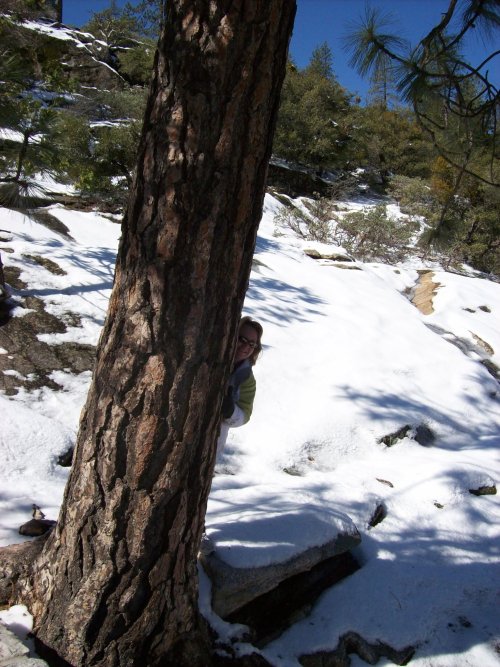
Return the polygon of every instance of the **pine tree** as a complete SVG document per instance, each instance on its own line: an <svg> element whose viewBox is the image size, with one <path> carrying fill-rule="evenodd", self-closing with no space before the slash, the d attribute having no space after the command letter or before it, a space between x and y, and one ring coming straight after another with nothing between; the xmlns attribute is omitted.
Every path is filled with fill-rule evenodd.
<svg viewBox="0 0 500 667"><path fill-rule="evenodd" d="M206 12L206 3L192 0L169 0L167 26L161 39L141 137L136 175L124 221L110 306L98 348L93 381L81 422L73 464L59 520L33 571L33 577L23 581L25 599L34 615L34 630L39 648L45 646L74 667L146 665L153 667L210 667L210 641L198 608L197 558L214 466L222 396L228 375L263 205L269 157L295 9L294 0L255 0L211 3L216 11Z"/></svg>
<svg viewBox="0 0 500 667"><path fill-rule="evenodd" d="M353 164L367 170L370 182L386 186L393 174L406 176L427 178L430 173L430 164L435 154L435 149L419 127L413 114L409 109L402 107L387 109L383 105L376 103L354 109L353 129L351 147Z"/></svg>
<svg viewBox="0 0 500 667"><path fill-rule="evenodd" d="M467 0L460 4L455 0L450 0L447 11L441 16L441 21L412 49L397 36L382 31L387 25L387 16L369 9L362 24L352 29L345 39L351 54L351 62L362 75L379 71L382 64L390 60L398 74L398 89L404 100L412 105L417 120L444 159L458 170L496 186L500 185L499 174L495 166L498 156L495 138L499 91L489 78L487 67L498 54L494 51L482 62L472 66L463 59L460 49L463 39L471 30L492 29L500 26L500 10L497 0ZM488 143L492 159L489 174L475 168L473 159L476 148L484 148ZM450 137L448 128L459 128L460 132Z"/></svg>
<svg viewBox="0 0 500 667"><path fill-rule="evenodd" d="M333 66L333 54L327 42L324 42L313 50L310 60L303 74L316 76L330 81L336 83Z"/></svg>
<svg viewBox="0 0 500 667"><path fill-rule="evenodd" d="M127 2L124 9L125 13L135 16L138 24L140 36L148 38L156 41L163 27L166 0L141 0L135 4Z"/></svg>
<svg viewBox="0 0 500 667"><path fill-rule="evenodd" d="M2 139L2 153L0 161L0 198L3 203L18 207L24 207L33 203L44 193L43 188L32 178L37 174L48 170L50 157L53 153L53 146L50 137L56 115L56 108L64 102L59 93L62 87L59 75L59 64L49 59L42 64L36 51L42 40L30 39L8 17L0 18L0 48L3 56L0 60L0 74L3 84L0 94L0 125L10 133Z"/></svg>
<svg viewBox="0 0 500 667"><path fill-rule="evenodd" d="M371 12L365 19L364 23L349 35L353 63L361 73L374 72L381 61L389 59L398 72L398 89L404 100L411 104L419 126L432 143L439 158L432 163L431 185L440 208L439 214L433 216L433 228L426 237L430 244L452 247L464 253L464 259L489 257L489 265L495 265L494 257L499 248L488 240L498 229L498 218L490 214L491 191L500 188L500 175L497 133L499 91L489 77L488 68L499 52L493 52L481 62L471 65L463 59L460 48L464 38L471 30L494 29L500 25L500 10L497 0L467 0L460 4L455 0L450 0L447 11L441 15L441 20L413 49L408 50L399 39L382 31L384 23L376 12ZM465 246L472 246L480 234L484 254L467 252ZM473 210L467 215L471 207L489 211L482 217L490 231L486 230ZM483 193L481 197L471 195L471 178L482 185L475 190Z"/></svg>
<svg viewBox="0 0 500 667"><path fill-rule="evenodd" d="M128 47L137 42L140 28L136 17L130 13L123 10L118 9L115 1L107 8L101 11L92 13L90 20L84 25L82 29L91 33L98 39L102 40L112 49L118 49L122 47Z"/></svg>
<svg viewBox="0 0 500 667"><path fill-rule="evenodd" d="M288 64L286 76L281 98L278 122L273 152L279 157L319 168L331 169L344 166L350 138L349 112L350 108L350 96L339 84L333 72L331 53L327 45L323 44L314 51L309 64L305 69L299 71L292 61Z"/></svg>

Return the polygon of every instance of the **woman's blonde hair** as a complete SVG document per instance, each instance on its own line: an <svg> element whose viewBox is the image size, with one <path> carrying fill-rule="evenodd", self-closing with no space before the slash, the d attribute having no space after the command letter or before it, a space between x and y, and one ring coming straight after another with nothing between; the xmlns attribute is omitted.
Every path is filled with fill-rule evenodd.
<svg viewBox="0 0 500 667"><path fill-rule="evenodd" d="M258 346L253 350L252 355L247 359L253 367L255 364L261 352L262 348L261 340L263 333L263 329L262 325L258 322L254 320L249 316L245 316L240 319L239 327L238 331L240 332L243 326L249 326L253 328L257 334L258 338L257 339Z"/></svg>

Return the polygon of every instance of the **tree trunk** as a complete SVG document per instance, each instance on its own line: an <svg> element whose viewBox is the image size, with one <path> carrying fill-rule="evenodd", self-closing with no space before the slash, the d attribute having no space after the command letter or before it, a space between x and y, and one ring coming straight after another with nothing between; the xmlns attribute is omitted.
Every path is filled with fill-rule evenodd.
<svg viewBox="0 0 500 667"><path fill-rule="evenodd" d="M74 666L207 666L206 638L198 611L197 556L214 465L221 398L228 375L236 331L248 282L258 223L261 217L268 163L296 0L173 0L168 3L166 21L155 62L155 74L147 106L135 178L119 248L113 292L98 349L94 377L80 425L74 461L58 523L21 594L34 616L34 632L39 644Z"/></svg>
<svg viewBox="0 0 500 667"><path fill-rule="evenodd" d="M0 256L0 287L5 287L5 278L2 260L1 257L1 253Z"/></svg>
<svg viewBox="0 0 500 667"><path fill-rule="evenodd" d="M20 180L24 165L24 163L28 149L29 141L32 135L31 127L30 129L26 129L23 133L23 140L20 147L19 152L17 163L16 173L13 179L16 182Z"/></svg>
<svg viewBox="0 0 500 667"><path fill-rule="evenodd" d="M55 6L56 8L56 21L60 24L62 24L63 18L63 0L56 0Z"/></svg>

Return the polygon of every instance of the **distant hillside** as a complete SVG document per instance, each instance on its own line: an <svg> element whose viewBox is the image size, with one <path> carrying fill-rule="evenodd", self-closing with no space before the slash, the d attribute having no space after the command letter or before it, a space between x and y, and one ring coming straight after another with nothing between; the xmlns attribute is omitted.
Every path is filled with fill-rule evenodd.
<svg viewBox="0 0 500 667"><path fill-rule="evenodd" d="M19 20L13 15L3 15L1 19L0 41L3 42L8 39L7 34L9 27L15 26L15 32L19 39L19 54L38 65L40 75L45 68L49 73L55 62L59 64L66 78L68 85L114 90L123 88L124 80L115 68L117 59L113 49L105 43L95 38L92 34L80 31L55 22L49 17Z"/></svg>

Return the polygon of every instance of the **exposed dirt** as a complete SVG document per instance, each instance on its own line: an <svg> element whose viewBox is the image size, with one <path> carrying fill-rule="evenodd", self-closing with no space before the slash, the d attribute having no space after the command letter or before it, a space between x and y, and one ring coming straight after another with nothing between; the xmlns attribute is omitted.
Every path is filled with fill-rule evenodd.
<svg viewBox="0 0 500 667"><path fill-rule="evenodd" d="M0 355L0 390L9 395L15 395L21 387L31 390L46 386L56 390L61 388L50 376L53 371L62 370L77 373L93 369L95 357L95 347L71 342L51 345L38 339L38 334L57 333L65 333L67 324L45 310L44 301L34 296L22 295L28 286L19 278L20 270L12 267L5 267L5 277L13 292L12 298L0 303L0 347L3 351ZM65 320L75 326L80 322L78 314L66 313ZM12 311L16 305L29 311L24 315L12 317Z"/></svg>

